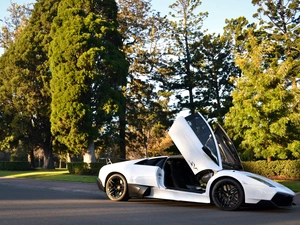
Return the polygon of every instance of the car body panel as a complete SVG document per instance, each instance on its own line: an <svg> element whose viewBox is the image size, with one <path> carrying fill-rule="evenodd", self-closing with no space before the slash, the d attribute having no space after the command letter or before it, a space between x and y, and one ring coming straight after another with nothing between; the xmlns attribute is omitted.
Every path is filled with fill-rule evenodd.
<svg viewBox="0 0 300 225"><path fill-rule="evenodd" d="M179 190L163 188L161 187L153 187L151 190L151 195L145 197L147 198L151 198L168 200L183 201L191 202L206 203L210 203L210 199L208 194L201 194L194 192L187 192Z"/></svg>
<svg viewBox="0 0 300 225"><path fill-rule="evenodd" d="M223 169L220 161L217 163L211 160L211 159L202 149L205 144L204 141L201 142L184 117L178 117L174 122L168 132L173 141L184 157L188 163L195 175L199 172L208 168L217 171ZM207 136L211 135L213 139L215 137L212 135L213 131L209 128L203 128L211 132ZM203 127L208 124L202 122ZM221 155L217 155L218 160ZM213 144L217 142L214 140ZM216 148L218 147L214 146Z"/></svg>
<svg viewBox="0 0 300 225"><path fill-rule="evenodd" d="M295 196L295 193L286 187L267 178L249 172L232 170L223 170L216 173L208 182L205 191L201 193L182 190L178 190L167 188L166 187L163 182L164 178L164 172L159 166L149 166L137 165L129 161L127 162L117 163L104 166L101 175L99 177L105 184L105 180L109 173L120 173L127 179L128 185L137 185L150 187L150 193L144 198L153 198L169 200L183 201L205 203L212 203L210 197L210 190L215 182L223 177L231 178L237 180L243 187L245 194L245 204L256 204L262 201L271 201L274 196L278 193L284 193L291 196ZM273 186L271 187L259 181L262 180ZM126 164L125 166L121 164ZM257 180L252 178L257 178Z"/></svg>
<svg viewBox="0 0 300 225"><path fill-rule="evenodd" d="M262 176L252 173L243 171L231 170L223 170L215 174L209 181L206 188L210 189L212 184L217 180L224 177L229 177L238 181L242 186L244 190L245 196L245 203L252 204L256 204L263 200L270 201L276 193L285 193L294 197L295 193L286 187L280 184ZM271 184L267 185L266 183Z"/></svg>

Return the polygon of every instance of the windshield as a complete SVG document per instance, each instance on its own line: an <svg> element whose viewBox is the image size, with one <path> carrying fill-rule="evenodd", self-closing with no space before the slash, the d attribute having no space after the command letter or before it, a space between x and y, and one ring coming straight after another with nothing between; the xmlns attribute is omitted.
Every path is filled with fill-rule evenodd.
<svg viewBox="0 0 300 225"><path fill-rule="evenodd" d="M218 166L219 164L218 154L217 151L217 147L214 140L214 136L210 128L204 119L200 114L195 114L185 117L186 120L202 144L203 146L203 150Z"/></svg>

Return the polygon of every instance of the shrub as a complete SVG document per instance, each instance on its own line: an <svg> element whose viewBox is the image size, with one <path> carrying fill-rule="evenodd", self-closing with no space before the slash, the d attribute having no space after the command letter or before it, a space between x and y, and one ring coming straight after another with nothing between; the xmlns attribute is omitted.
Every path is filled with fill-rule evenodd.
<svg viewBox="0 0 300 225"><path fill-rule="evenodd" d="M19 162L14 162L4 161L0 161L0 170L6 170L23 171L30 170L31 168L31 166L29 162L23 162L25 161Z"/></svg>
<svg viewBox="0 0 300 225"><path fill-rule="evenodd" d="M243 162L243 164L245 171L247 171L255 173L263 176L272 178L293 179L300 179L300 160L282 160L272 161L268 163L266 160L258 160L260 161Z"/></svg>
<svg viewBox="0 0 300 225"><path fill-rule="evenodd" d="M67 163L67 167L70 174L87 175L98 175L100 168L106 164L104 162L92 163L77 162L73 162L71 163Z"/></svg>

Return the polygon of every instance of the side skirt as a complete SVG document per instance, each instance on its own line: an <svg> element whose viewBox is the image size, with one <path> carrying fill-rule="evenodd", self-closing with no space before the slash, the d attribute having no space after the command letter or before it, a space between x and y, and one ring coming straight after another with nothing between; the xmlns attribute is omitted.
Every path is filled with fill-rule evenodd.
<svg viewBox="0 0 300 225"><path fill-rule="evenodd" d="M132 184L128 184L128 189L129 197L140 198L142 198L146 196L150 195L151 191L151 187L147 186Z"/></svg>

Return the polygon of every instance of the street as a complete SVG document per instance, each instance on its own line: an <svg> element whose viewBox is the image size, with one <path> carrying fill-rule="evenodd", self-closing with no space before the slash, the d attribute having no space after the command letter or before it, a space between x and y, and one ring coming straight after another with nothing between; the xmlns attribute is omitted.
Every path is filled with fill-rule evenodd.
<svg viewBox="0 0 300 225"><path fill-rule="evenodd" d="M106 195L98 190L96 183L92 184L77 183L50 181L42 181L26 179L12 179L0 178L0 225L31 225L35 224L44 225L78 225L86 224L91 225L96 224L111 225L109 224L128 225L170 225L195 224L207 225L220 224L225 225L240 224L252 224L300 225L300 206L298 204L291 209L268 209L244 208L239 211L231 212L222 211L213 205L200 204L180 202L142 199L142 200L133 199L127 202L113 202L107 199Z"/></svg>

